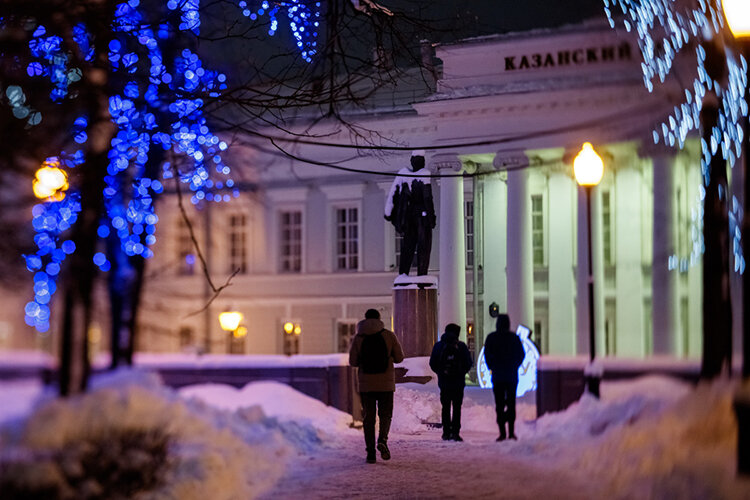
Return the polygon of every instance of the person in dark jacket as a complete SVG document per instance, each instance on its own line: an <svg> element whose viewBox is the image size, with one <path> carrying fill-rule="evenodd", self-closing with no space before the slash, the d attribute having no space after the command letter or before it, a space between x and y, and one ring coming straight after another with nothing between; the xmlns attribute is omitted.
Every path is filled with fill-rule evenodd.
<svg viewBox="0 0 750 500"><path fill-rule="evenodd" d="M465 385L465 377L471 368L473 361L467 345L459 340L460 326L456 324L451 323L445 326L445 332L434 346L430 358L430 368L437 374L440 391L440 399L442 407L442 425L443 429L442 440L448 440L463 441L460 435L461 421L461 409ZM453 414L451 419L451 405L453 409Z"/></svg>
<svg viewBox="0 0 750 500"><path fill-rule="evenodd" d="M385 328L378 311L374 309L368 309L365 314L365 319L359 322L357 326L357 332L352 341L349 354L349 365L358 368L358 387L362 403L363 417L363 426L366 448L366 462L375 464L376 458L375 428L376 414L376 407L379 420L379 433L377 443L377 449L381 454L381 458L385 460L390 459L390 452L387 443L392 416L393 406L393 397L395 389L395 373L394 364L403 361L404 355L401 345L393 332ZM377 373L367 373L363 368L363 343L366 336L381 335L385 345L384 354L387 358L384 371Z"/></svg>
<svg viewBox="0 0 750 500"><path fill-rule="evenodd" d="M506 314L501 314L497 316L496 331L489 334L485 340L484 351L485 360L488 368L491 372L494 396L496 405L497 421L500 431L497 441L503 441L507 438L518 439L514 433L516 394L518 383L518 370L524 360L525 352L519 337L510 328L510 317ZM506 422L508 427L507 436L505 426Z"/></svg>

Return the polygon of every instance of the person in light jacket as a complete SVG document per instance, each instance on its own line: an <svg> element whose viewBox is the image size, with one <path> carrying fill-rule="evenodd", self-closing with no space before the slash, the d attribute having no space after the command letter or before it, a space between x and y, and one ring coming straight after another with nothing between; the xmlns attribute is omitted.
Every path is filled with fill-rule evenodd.
<svg viewBox="0 0 750 500"><path fill-rule="evenodd" d="M383 460L389 460L391 455L387 443L393 409L393 397L395 389L395 373L394 364L403 361L404 355L401 345L393 332L385 328L378 311L370 308L365 314L365 319L358 323L357 332L352 341L349 354L349 365L358 368L358 388L362 402L364 435L366 447L366 462L375 464L376 458L375 428L376 408L379 419L379 429L377 448ZM373 369L369 365L381 363L381 367Z"/></svg>

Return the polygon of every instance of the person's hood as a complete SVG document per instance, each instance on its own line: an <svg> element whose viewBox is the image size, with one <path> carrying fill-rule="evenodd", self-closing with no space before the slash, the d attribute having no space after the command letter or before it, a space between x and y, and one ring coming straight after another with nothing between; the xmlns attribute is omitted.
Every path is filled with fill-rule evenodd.
<svg viewBox="0 0 750 500"><path fill-rule="evenodd" d="M377 319L369 318L363 320L358 323L357 330L358 334L367 335L373 334L378 332L384 329L384 325L381 319Z"/></svg>
<svg viewBox="0 0 750 500"><path fill-rule="evenodd" d="M458 342L458 335L457 335L453 333L445 332L447 333L443 333L441 337L441 341L443 341L447 343L454 343Z"/></svg>

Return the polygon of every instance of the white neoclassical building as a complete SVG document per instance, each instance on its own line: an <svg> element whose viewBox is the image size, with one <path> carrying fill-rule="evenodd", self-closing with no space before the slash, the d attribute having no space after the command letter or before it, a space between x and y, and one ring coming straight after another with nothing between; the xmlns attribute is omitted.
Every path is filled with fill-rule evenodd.
<svg viewBox="0 0 750 500"><path fill-rule="evenodd" d="M549 30L479 38L435 48L442 65L435 90L406 106L385 106L357 116L357 123L399 149L388 151L339 147L354 143L348 129L327 123L314 129L325 141L285 144L292 156L268 154L268 148L234 147L233 162L245 187L238 201L195 211L194 218L214 279L221 284L234 268L241 270L208 309L198 312L210 296L177 211L165 201L141 318L141 348L159 351L209 343L211 351L257 353L323 353L345 351L354 326L367 308L378 307L386 319L391 316L391 292L398 259L398 238L382 213L393 174L409 163L409 148L427 150L427 164L438 177L432 181L438 217L429 272L438 277L439 326L452 321L463 325L471 343L480 342L494 326L487 309L492 302L510 313L513 322L529 325L543 353L569 355L589 353L585 200L572 175L572 161L584 141L590 141L606 163L604 177L592 197L595 332L598 355L641 357L656 354L695 358L701 352L701 201L698 151L695 138L682 151L653 145L652 132L681 98L682 89L673 81L648 94L643 84L636 41L610 29L606 24L593 23ZM243 312L248 335L233 341L218 327L217 314L228 309ZM283 331L286 322L299 326L299 335ZM344 171L319 164L346 167Z"/></svg>
<svg viewBox="0 0 750 500"><path fill-rule="evenodd" d="M392 314L391 295L399 257L398 237L382 214L394 173L409 163L410 149L427 149L427 164L438 177L432 180L437 217L429 272L438 278L438 324L459 323L475 350L494 326L487 307L493 302L509 313L513 322L528 325L543 354L573 355L589 353L585 199L572 174L572 161L584 141L590 141L605 162L604 178L592 193L592 238L596 345L598 355L636 357L660 354L678 357L699 357L702 343L701 184L697 138L690 139L683 150L653 146L652 132L682 98L683 89L673 80L650 93L644 88L636 40L597 22L556 29L491 36L435 47L440 65L435 90L415 94L409 105L384 104L356 116L357 125L370 131L391 150L361 148L349 129L332 123L317 124L313 130L322 140L286 143L278 130L273 132L291 155L274 154L263 140L249 138L229 149L240 197L231 203L211 204L188 210L215 285L222 285L236 268L231 284L205 308L212 296L174 199L167 196L161 201L155 256L149 263L140 317L139 350L163 352L198 347L214 352L315 354L346 351L355 326L367 308L378 307L387 323ZM236 339L219 327L218 313L232 309L243 313L247 335ZM300 328L285 331L287 322Z"/></svg>

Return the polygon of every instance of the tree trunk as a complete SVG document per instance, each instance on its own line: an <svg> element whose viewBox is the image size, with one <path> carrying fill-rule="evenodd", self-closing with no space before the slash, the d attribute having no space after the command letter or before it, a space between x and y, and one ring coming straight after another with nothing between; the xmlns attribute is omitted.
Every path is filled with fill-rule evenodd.
<svg viewBox="0 0 750 500"><path fill-rule="evenodd" d="M78 220L74 227L72 239L76 245L76 250L71 256L70 266L64 282L64 306L61 337L59 386L60 396L72 395L85 391L90 370L88 356L88 333L92 312L92 292L96 269L93 263L93 256L96 250L97 234L102 204L102 193L108 153L104 152L89 157L88 161L78 167L76 173L80 175L81 209Z"/></svg>
<svg viewBox="0 0 750 500"><path fill-rule="evenodd" d="M704 206L704 218L703 227L705 250L703 261L703 353L701 371L701 378L709 379L720 375L724 369L731 369L732 343L732 323L730 293L730 250L727 194L727 181L726 162L719 151L711 155L705 175L708 176ZM704 107L701 113L702 137L710 149L712 127L717 123L718 111L716 104L704 101Z"/></svg>

